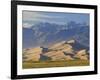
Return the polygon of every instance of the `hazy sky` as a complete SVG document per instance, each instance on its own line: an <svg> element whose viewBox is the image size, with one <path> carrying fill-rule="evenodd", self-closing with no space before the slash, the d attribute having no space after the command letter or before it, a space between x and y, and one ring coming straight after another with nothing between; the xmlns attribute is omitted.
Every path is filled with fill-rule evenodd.
<svg viewBox="0 0 100 80"><path fill-rule="evenodd" d="M85 23L89 24L89 14L75 13L68 13L54 12L46 12L32 11L23 11L23 27L29 28L33 25L39 22L46 22L60 24L66 24L71 21L74 21L78 23Z"/></svg>

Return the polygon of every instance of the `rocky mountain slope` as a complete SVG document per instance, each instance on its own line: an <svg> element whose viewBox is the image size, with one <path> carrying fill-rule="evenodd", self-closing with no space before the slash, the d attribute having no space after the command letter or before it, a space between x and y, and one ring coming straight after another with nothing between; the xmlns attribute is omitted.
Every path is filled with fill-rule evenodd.
<svg viewBox="0 0 100 80"><path fill-rule="evenodd" d="M67 24L62 25L58 24L43 22L39 22L41 23L36 24L29 28L23 28L23 42L22 40L23 44L23 48L29 48L33 47L40 46L48 47L54 44L58 43L62 41L66 41L67 39L67 41L73 39L78 43L86 48L89 49L89 25L76 23L77 22L70 22Z"/></svg>

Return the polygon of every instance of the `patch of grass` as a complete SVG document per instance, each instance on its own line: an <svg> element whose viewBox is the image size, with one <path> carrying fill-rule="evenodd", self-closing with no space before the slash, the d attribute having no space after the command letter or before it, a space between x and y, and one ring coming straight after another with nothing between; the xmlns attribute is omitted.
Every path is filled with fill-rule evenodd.
<svg viewBox="0 0 100 80"><path fill-rule="evenodd" d="M89 60L71 60L67 61L63 60L65 61L41 61L31 62L33 61L27 62L23 62L22 67L23 65L23 69L37 68L42 68L55 67L63 67L76 66L88 66L89 64Z"/></svg>

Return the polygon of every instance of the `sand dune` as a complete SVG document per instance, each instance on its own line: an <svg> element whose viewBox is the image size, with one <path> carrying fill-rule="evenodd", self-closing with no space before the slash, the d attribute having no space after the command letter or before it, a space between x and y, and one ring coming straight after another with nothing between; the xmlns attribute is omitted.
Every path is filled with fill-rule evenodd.
<svg viewBox="0 0 100 80"><path fill-rule="evenodd" d="M47 49L45 53L43 51L44 48L39 47L26 49L23 50L24 53L23 54L24 57L26 57L24 61L39 61L42 53L42 56L45 56L51 58L51 61L64 60L75 60L77 58L81 60L88 60L88 57L86 49L83 49L78 51L74 51L73 46L69 44L71 43L75 43L75 41L73 40L71 40L66 43L66 41L62 41L61 43L57 43L48 48L45 49Z"/></svg>
<svg viewBox="0 0 100 80"><path fill-rule="evenodd" d="M39 47L35 48L31 48L26 51L26 54L23 55L27 57L26 61L39 61L41 52L42 52L42 48Z"/></svg>
<svg viewBox="0 0 100 80"><path fill-rule="evenodd" d="M79 51L78 51L76 55L75 56L75 57L80 59L83 60L88 60L88 56L86 50L84 49Z"/></svg>
<svg viewBox="0 0 100 80"><path fill-rule="evenodd" d="M70 44L71 43L75 43L75 40L70 40L66 42Z"/></svg>

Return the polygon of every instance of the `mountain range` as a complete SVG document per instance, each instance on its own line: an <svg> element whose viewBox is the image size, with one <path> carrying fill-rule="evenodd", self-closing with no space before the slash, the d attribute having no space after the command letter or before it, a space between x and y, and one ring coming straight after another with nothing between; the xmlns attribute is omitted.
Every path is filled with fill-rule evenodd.
<svg viewBox="0 0 100 80"><path fill-rule="evenodd" d="M88 50L89 50L89 25L76 23L72 21L67 24L60 25L60 24L49 23L45 22L41 22L32 26L31 28L24 28L23 26L23 49L38 47L39 46L44 47L48 47L54 44L58 43L62 41L65 41L72 40L72 39L76 41L74 45L73 43L74 48L77 50L82 49L80 48L84 48Z"/></svg>

